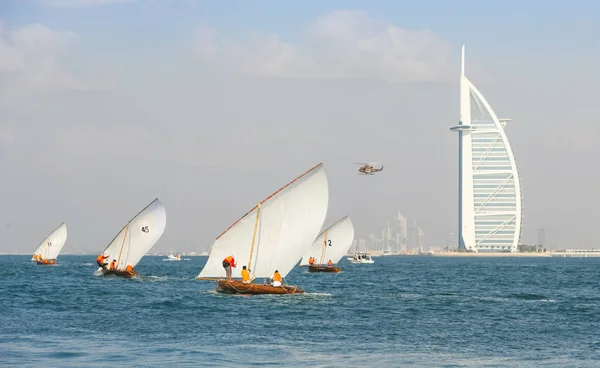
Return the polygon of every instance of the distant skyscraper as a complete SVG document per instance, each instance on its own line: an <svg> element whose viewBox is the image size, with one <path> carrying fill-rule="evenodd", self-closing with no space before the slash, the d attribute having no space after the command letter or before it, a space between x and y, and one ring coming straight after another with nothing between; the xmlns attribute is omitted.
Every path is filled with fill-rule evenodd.
<svg viewBox="0 0 600 368"><path fill-rule="evenodd" d="M402 248L405 248L407 239L407 220L398 210L397 215L397 222L398 220L397 229L396 240L397 246L397 250L402 250Z"/></svg>
<svg viewBox="0 0 600 368"><path fill-rule="evenodd" d="M366 249L366 243L365 239L361 238L360 238L358 242L359 251L365 251Z"/></svg>
<svg viewBox="0 0 600 368"><path fill-rule="evenodd" d="M383 249L389 250L391 249L392 233L392 228L391 228L389 220L388 220L386 229L385 248Z"/></svg>
<svg viewBox="0 0 600 368"><path fill-rule="evenodd" d="M374 234L370 233L368 237L368 241L369 239L368 245L369 249L373 250L376 249L377 245L377 240Z"/></svg>
<svg viewBox="0 0 600 368"><path fill-rule="evenodd" d="M409 235L410 248L414 250L418 248L419 246L419 228L416 223L416 220L414 220L412 225L410 229L410 237Z"/></svg>
<svg viewBox="0 0 600 368"><path fill-rule="evenodd" d="M424 234L421 228L419 227L417 227L417 246L420 251L423 252L423 242Z"/></svg>
<svg viewBox="0 0 600 368"><path fill-rule="evenodd" d="M516 252L520 241L522 214L520 181L514 157L504 130L508 119L499 119L483 96L464 74L464 45L462 51L460 86L460 124L450 129L458 133L459 141L459 249L480 252Z"/></svg>
<svg viewBox="0 0 600 368"><path fill-rule="evenodd" d="M538 245L540 245L543 247L545 247L546 243L546 239L545 228L541 228L539 229L538 230Z"/></svg>

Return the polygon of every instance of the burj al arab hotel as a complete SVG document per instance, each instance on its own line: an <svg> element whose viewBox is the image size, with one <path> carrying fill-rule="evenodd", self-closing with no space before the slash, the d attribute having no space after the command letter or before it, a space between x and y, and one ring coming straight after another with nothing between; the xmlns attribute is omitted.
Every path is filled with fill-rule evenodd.
<svg viewBox="0 0 600 368"><path fill-rule="evenodd" d="M460 122L450 130L458 133L459 165L459 194L458 239L459 251L486 252L517 252L522 226L522 203L520 182L514 156L504 130L510 119L499 119L484 97L465 75L465 50L463 44L461 62L460 91Z"/></svg>

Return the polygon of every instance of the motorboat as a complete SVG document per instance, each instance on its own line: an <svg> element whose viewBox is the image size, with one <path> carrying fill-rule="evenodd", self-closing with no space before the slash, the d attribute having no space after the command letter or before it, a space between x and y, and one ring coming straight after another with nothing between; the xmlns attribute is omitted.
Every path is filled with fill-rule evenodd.
<svg viewBox="0 0 600 368"><path fill-rule="evenodd" d="M373 264L374 260L372 259L371 255L365 252L355 252L353 256L354 257L347 257L347 259L350 263L357 264Z"/></svg>

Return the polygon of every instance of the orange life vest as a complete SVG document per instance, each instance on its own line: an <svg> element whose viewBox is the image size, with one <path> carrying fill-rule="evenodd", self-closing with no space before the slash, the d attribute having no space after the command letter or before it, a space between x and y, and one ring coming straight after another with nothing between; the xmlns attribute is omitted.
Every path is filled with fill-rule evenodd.
<svg viewBox="0 0 600 368"><path fill-rule="evenodd" d="M275 273L274 274L273 279L274 281L278 281L281 282L282 278L281 280L281 275L277 272Z"/></svg>
<svg viewBox="0 0 600 368"><path fill-rule="evenodd" d="M114 261L113 260L110 264L109 268L112 269L114 269L116 265L116 262Z"/></svg>
<svg viewBox="0 0 600 368"><path fill-rule="evenodd" d="M226 261L229 263L230 267L235 267L235 258L234 260L233 256L229 256L224 259L224 263Z"/></svg>
<svg viewBox="0 0 600 368"><path fill-rule="evenodd" d="M250 280L250 276L248 270L246 269L247 270L242 270L241 272L242 280L244 281L248 281Z"/></svg>
<svg viewBox="0 0 600 368"><path fill-rule="evenodd" d="M133 269L134 268L130 265L129 264L126 268L127 271L132 271Z"/></svg>
<svg viewBox="0 0 600 368"><path fill-rule="evenodd" d="M329 260L327 265L330 266L334 265L333 264L331 260Z"/></svg>

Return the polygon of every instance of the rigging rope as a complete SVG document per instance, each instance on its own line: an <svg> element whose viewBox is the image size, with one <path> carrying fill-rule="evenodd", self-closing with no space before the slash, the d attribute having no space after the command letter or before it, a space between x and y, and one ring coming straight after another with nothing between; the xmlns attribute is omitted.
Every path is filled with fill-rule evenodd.
<svg viewBox="0 0 600 368"><path fill-rule="evenodd" d="M327 245L327 236L328 232L327 229L324 233L324 239L321 256L319 264L316 266L323 264L323 260L325 253L325 252Z"/></svg>
<svg viewBox="0 0 600 368"><path fill-rule="evenodd" d="M248 270L252 270L251 265L252 261L252 257L254 249L256 236L260 213L261 207L262 202L259 202L257 206L257 211L255 223L254 227L254 231L252 241L251 248L249 256L248 267L247 265ZM254 271L252 274L254 275Z"/></svg>
<svg viewBox="0 0 600 368"><path fill-rule="evenodd" d="M116 267L118 267L123 249L126 238L128 233L128 229L129 223L127 223L125 230L125 234L123 239L122 244L119 255L117 262Z"/></svg>

